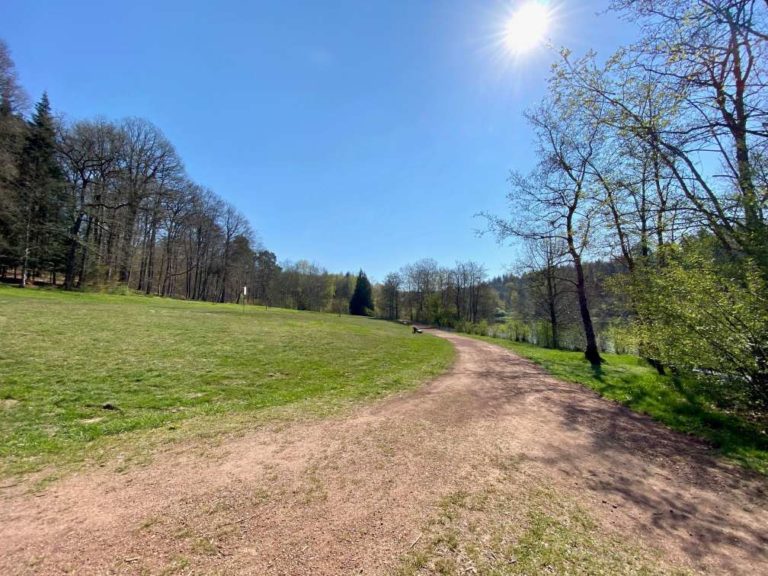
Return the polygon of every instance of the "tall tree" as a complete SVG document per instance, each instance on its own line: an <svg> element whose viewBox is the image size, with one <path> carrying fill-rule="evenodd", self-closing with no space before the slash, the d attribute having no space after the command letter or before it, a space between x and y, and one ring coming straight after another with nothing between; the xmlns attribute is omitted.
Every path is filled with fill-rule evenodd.
<svg viewBox="0 0 768 576"><path fill-rule="evenodd" d="M26 285L30 266L54 271L62 251L65 224L63 211L65 187L62 173L56 157L56 140L54 122L51 112L48 96L45 92L41 99L36 105L22 152L17 184L18 203L24 209L18 221L20 225L19 236L22 242L21 283L22 287Z"/></svg>
<svg viewBox="0 0 768 576"><path fill-rule="evenodd" d="M19 83L18 76L15 65L6 42L0 39L0 117L7 117L13 115L18 115L24 112L28 104L28 97L26 93Z"/></svg>
<svg viewBox="0 0 768 576"><path fill-rule="evenodd" d="M22 244L18 235L19 221L24 211L18 200L16 185L19 165L27 127L22 115L26 107L27 97L18 80L18 74L6 43L0 39L0 272L4 273L7 268L15 268L21 260Z"/></svg>
<svg viewBox="0 0 768 576"><path fill-rule="evenodd" d="M364 316L370 314L374 307L372 288L369 280L364 272L360 270L357 279L354 292L349 302L349 308L350 314Z"/></svg>
<svg viewBox="0 0 768 576"><path fill-rule="evenodd" d="M221 284L221 289L218 302L226 302L231 294L229 284L230 266L232 255L233 242L238 237L249 237L253 235L250 226L244 216L232 206L227 204L224 210L221 225L223 232L223 245L221 267L222 267ZM238 287L234 288L237 294Z"/></svg>
<svg viewBox="0 0 768 576"><path fill-rule="evenodd" d="M487 214L489 228L502 240L513 237L531 240L558 240L564 243L576 276L575 285L585 341L585 358L596 367L602 363L591 313L584 267L585 252L595 240L595 222L601 205L592 193L589 168L601 141L600 127L582 114L582 106L570 96L554 93L527 116L536 133L540 162L529 176L514 174L512 178L512 190L508 196L513 213L510 219Z"/></svg>
<svg viewBox="0 0 768 576"><path fill-rule="evenodd" d="M333 312L340 315L349 311L349 305L350 299L354 290L355 282L355 278L348 272L343 275L334 276L334 289L331 307Z"/></svg>
<svg viewBox="0 0 768 576"><path fill-rule="evenodd" d="M556 349L560 347L560 332L562 320L562 312L564 297L566 293L563 276L557 272L567 257L567 248L562 240L554 238L532 239L526 242L527 254L524 266L528 273L528 285L537 308L541 308L550 326L551 339L549 345Z"/></svg>
<svg viewBox="0 0 768 576"><path fill-rule="evenodd" d="M410 321L428 322L428 304L430 297L435 293L439 269L436 260L426 258L403 267L401 274L405 281L407 294L406 303L408 307Z"/></svg>
<svg viewBox="0 0 768 576"><path fill-rule="evenodd" d="M179 176L182 169L181 162L171 144L157 127L145 120L138 118L130 118L123 121L120 126L124 149L120 151L119 157L120 177L118 183L121 199L121 207L119 220L118 247L116 253L119 282L128 282L132 271L134 248L134 237L137 227L140 210L144 209L146 201L157 192L159 185L163 182Z"/></svg>
<svg viewBox="0 0 768 576"><path fill-rule="evenodd" d="M384 317L389 320L395 320L399 318L399 308L400 290L402 283L402 279L399 273L391 273L386 276L381 292L382 300L380 303Z"/></svg>
<svg viewBox="0 0 768 576"><path fill-rule="evenodd" d="M272 299L272 287L280 272L280 268L277 263L276 255L272 252L265 250L261 250L256 253L255 262L255 283L256 299L266 307L270 306Z"/></svg>
<svg viewBox="0 0 768 576"><path fill-rule="evenodd" d="M63 127L58 142L61 164L67 183L66 211L68 215L65 260L65 273L64 288L70 290L85 283L90 252L93 243L106 255L114 237L114 228L107 219L108 213L117 210L120 206L114 197L115 179L118 173L118 161L122 143L122 134L112 123L100 121L80 121L69 127ZM112 269L107 266L107 276Z"/></svg>
<svg viewBox="0 0 768 576"><path fill-rule="evenodd" d="M611 108L613 123L624 132L642 140L671 174L688 203L687 209L696 214L718 239L723 247L735 256L751 258L768 280L768 223L766 219L766 204L768 200L765 164L768 154L768 3L763 0L615 0L612 5L640 23L642 34L638 42L617 54L601 69L593 60L573 62L566 60L556 73L582 89L590 102L599 102ZM638 89L648 85L664 95L665 106L648 115L647 100Z"/></svg>

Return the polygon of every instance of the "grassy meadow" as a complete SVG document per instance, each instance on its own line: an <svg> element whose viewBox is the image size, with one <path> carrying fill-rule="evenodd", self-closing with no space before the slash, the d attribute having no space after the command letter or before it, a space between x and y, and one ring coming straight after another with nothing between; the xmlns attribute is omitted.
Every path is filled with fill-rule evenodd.
<svg viewBox="0 0 768 576"><path fill-rule="evenodd" d="M599 370L593 369L581 352L548 349L508 340L476 337L503 346L534 362L556 377L589 387L604 397L618 402L637 412L646 414L675 430L708 440L726 456L739 462L746 467L768 474L768 435L765 422L756 422L719 407L715 392L694 381L669 375L661 376L643 360L634 356L602 353L605 362Z"/></svg>
<svg viewBox="0 0 768 576"><path fill-rule="evenodd" d="M365 318L230 305L187 302L140 296L120 296L0 287L0 475L29 472L46 467L80 462L113 446L127 454L143 435L184 437L184 433L225 426L227 422L243 427L269 413L269 408L298 406L304 414L326 414L360 400L373 398L412 387L444 371L453 360L453 349L447 341L429 336L414 338L407 327Z"/></svg>

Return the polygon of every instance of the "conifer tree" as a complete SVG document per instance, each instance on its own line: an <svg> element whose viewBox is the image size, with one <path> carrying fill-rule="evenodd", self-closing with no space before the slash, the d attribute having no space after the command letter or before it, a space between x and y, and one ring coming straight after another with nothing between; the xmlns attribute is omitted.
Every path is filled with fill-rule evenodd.
<svg viewBox="0 0 768 576"><path fill-rule="evenodd" d="M62 173L56 158L55 128L48 97L45 92L35 107L35 111L29 124L26 141L22 152L17 185L18 208L20 212L17 219L17 237L20 241L22 265L22 286L25 285L30 269L44 269L55 272L57 261L56 255L62 253L63 229L64 183Z"/></svg>
<svg viewBox="0 0 768 576"><path fill-rule="evenodd" d="M17 220L19 209L15 185L17 179L21 154L26 132L26 125L22 115L26 101L26 95L18 82L18 76L7 45L0 38L0 272L16 266L20 259L17 231L18 225Z"/></svg>
<svg viewBox="0 0 768 576"><path fill-rule="evenodd" d="M354 291L349 303L350 314L364 316L370 314L374 308L374 305L371 285L364 272L360 270L357 279Z"/></svg>

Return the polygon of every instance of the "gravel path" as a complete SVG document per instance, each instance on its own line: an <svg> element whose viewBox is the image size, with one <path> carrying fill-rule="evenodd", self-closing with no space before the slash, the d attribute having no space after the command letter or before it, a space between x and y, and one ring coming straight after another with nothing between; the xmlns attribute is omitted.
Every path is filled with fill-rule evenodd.
<svg viewBox="0 0 768 576"><path fill-rule="evenodd" d="M708 447L605 400L586 389L550 378L534 365L497 346L452 334L437 333L458 347L458 360L450 372L421 388L327 420L266 425L206 448L189 441L156 455L151 464L119 474L104 468L69 476L34 496L18 486L0 490L0 574L144 574L148 573L243 574L387 574L420 537L441 498L456 491L473 489L498 476L499 463L514 461L525 468L524 483L545 482L584 507L602 529L660 552L663 562L713 574L768 574L768 485L764 478L719 461Z"/></svg>

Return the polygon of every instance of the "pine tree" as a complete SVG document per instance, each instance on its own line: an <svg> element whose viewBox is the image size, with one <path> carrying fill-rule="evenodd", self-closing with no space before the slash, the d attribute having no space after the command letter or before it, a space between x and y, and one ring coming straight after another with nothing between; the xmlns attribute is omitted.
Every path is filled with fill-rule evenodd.
<svg viewBox="0 0 768 576"><path fill-rule="evenodd" d="M371 285L364 272L360 270L357 279L354 291L349 303L350 314L363 316L368 315L373 311L374 305Z"/></svg>
<svg viewBox="0 0 768 576"><path fill-rule="evenodd" d="M15 268L20 262L20 243L18 237L18 216L21 211L18 202L16 184L22 149L25 139L27 127L22 115L26 100L26 95L19 84L16 70L7 45L0 39L0 274L4 274L8 268Z"/></svg>
<svg viewBox="0 0 768 576"><path fill-rule="evenodd" d="M18 204L20 210L17 237L21 243L22 269L22 286L24 286L31 269L44 269L54 272L57 267L59 257L62 253L63 230L64 186L63 177L56 158L55 128L48 97L45 92L35 107L35 111L29 124L27 137L22 153L17 184Z"/></svg>

